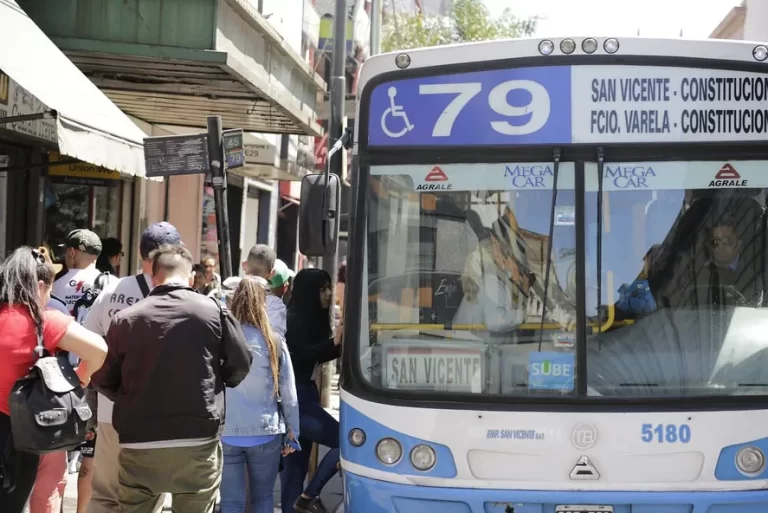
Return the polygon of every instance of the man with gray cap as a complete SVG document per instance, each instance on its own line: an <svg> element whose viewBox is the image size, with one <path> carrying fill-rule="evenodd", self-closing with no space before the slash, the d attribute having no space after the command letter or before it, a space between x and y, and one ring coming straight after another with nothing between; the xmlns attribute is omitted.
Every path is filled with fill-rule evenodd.
<svg viewBox="0 0 768 513"><path fill-rule="evenodd" d="M181 237L174 226L166 222L159 222L150 226L143 232L140 242L140 253L142 260L142 274L125 277L113 283L101 293L92 306L83 326L104 337L110 326L112 317L117 313L145 298L152 288L152 261L149 255L161 246L181 244ZM98 434L93 461L93 469L92 484L93 494L87 509L87 513L113 513L118 511L118 479L120 446L117 433L112 424L113 403L103 395L99 393L97 414L98 426ZM160 497L155 512L162 507L164 497Z"/></svg>

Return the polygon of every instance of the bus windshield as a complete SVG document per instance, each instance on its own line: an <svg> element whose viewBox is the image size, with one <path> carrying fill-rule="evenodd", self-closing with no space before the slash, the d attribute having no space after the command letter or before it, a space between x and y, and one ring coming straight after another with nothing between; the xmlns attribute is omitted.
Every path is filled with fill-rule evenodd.
<svg viewBox="0 0 768 513"><path fill-rule="evenodd" d="M368 309L363 308L360 356L363 374L376 387L406 391L539 396L574 396L576 375L586 373L587 395L625 397L760 394L768 393L768 315L765 309L766 249L765 199L768 188L768 161L682 161L578 163L585 177L583 191L585 231L586 297L576 297L576 163L560 162L556 180L553 162L371 166L367 190L369 205L365 247L364 284ZM586 346L576 344L577 302L586 305ZM586 368L577 367L576 351L586 351Z"/></svg>

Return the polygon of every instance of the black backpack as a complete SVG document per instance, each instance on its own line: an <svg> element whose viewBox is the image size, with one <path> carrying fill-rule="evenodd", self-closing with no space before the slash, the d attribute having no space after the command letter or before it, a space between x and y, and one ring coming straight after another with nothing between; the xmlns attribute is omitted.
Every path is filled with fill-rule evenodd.
<svg viewBox="0 0 768 513"><path fill-rule="evenodd" d="M92 412L86 401L85 392L66 354L51 356L43 346L42 336L38 336L37 352L40 356L28 374L16 382L9 397L9 406L13 444L17 451L40 455L52 452L72 450L85 442L87 421L92 417Z"/></svg>
<svg viewBox="0 0 768 513"><path fill-rule="evenodd" d="M73 306L72 315L76 321L80 322L79 315L79 311L83 308L87 309L91 307L103 289L110 276L110 272L103 272L95 279L93 285L87 289L81 297L77 299L77 300Z"/></svg>

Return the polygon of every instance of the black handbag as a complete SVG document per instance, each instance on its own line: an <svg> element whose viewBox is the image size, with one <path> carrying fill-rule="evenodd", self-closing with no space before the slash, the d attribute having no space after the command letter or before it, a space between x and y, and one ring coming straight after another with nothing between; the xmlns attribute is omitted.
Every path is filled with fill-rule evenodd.
<svg viewBox="0 0 768 513"><path fill-rule="evenodd" d="M52 452L73 450L85 442L88 421L92 416L92 412L87 402L85 391L66 354L52 355L44 348L42 336L38 335L36 351L39 357L26 376L16 381L9 398L11 430L14 447L17 451L40 455Z"/></svg>

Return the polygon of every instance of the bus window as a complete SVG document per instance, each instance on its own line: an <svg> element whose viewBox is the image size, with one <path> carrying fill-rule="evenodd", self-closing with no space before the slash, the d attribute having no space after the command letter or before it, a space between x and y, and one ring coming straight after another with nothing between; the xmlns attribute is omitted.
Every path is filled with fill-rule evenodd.
<svg viewBox="0 0 768 513"><path fill-rule="evenodd" d="M379 386L396 389L515 394L571 394L574 387L575 288L574 273L575 237L573 178L573 164L561 165L554 231L550 247L549 230L553 180L552 164L506 166L502 164L454 164L442 167L420 166L382 166L371 170L367 250L369 334L362 340L370 346L362 348L363 368L371 368L374 360L380 365L370 373ZM547 374L555 364L560 375L536 381L529 370L543 367ZM430 174L438 176L439 180L425 180Z"/></svg>
<svg viewBox="0 0 768 513"><path fill-rule="evenodd" d="M588 385L599 395L678 395L710 393L715 383L727 394L748 381L768 388L768 369L761 371L757 381L743 369L750 356L768 347L744 331L746 323L765 317L766 248L764 207L755 199L761 192L743 187L748 180L716 180L720 164L702 162L621 163L622 171L611 165L605 165L602 205L602 246L598 252L595 229L589 235L587 259L593 269L601 261L601 291L598 305L596 273L588 276L588 317L603 327L588 338ZM642 169L647 178L644 188L620 188L611 181L628 169ZM587 222L597 228L596 165L586 171L596 179L586 185ZM732 162L744 178L764 173L765 162Z"/></svg>

